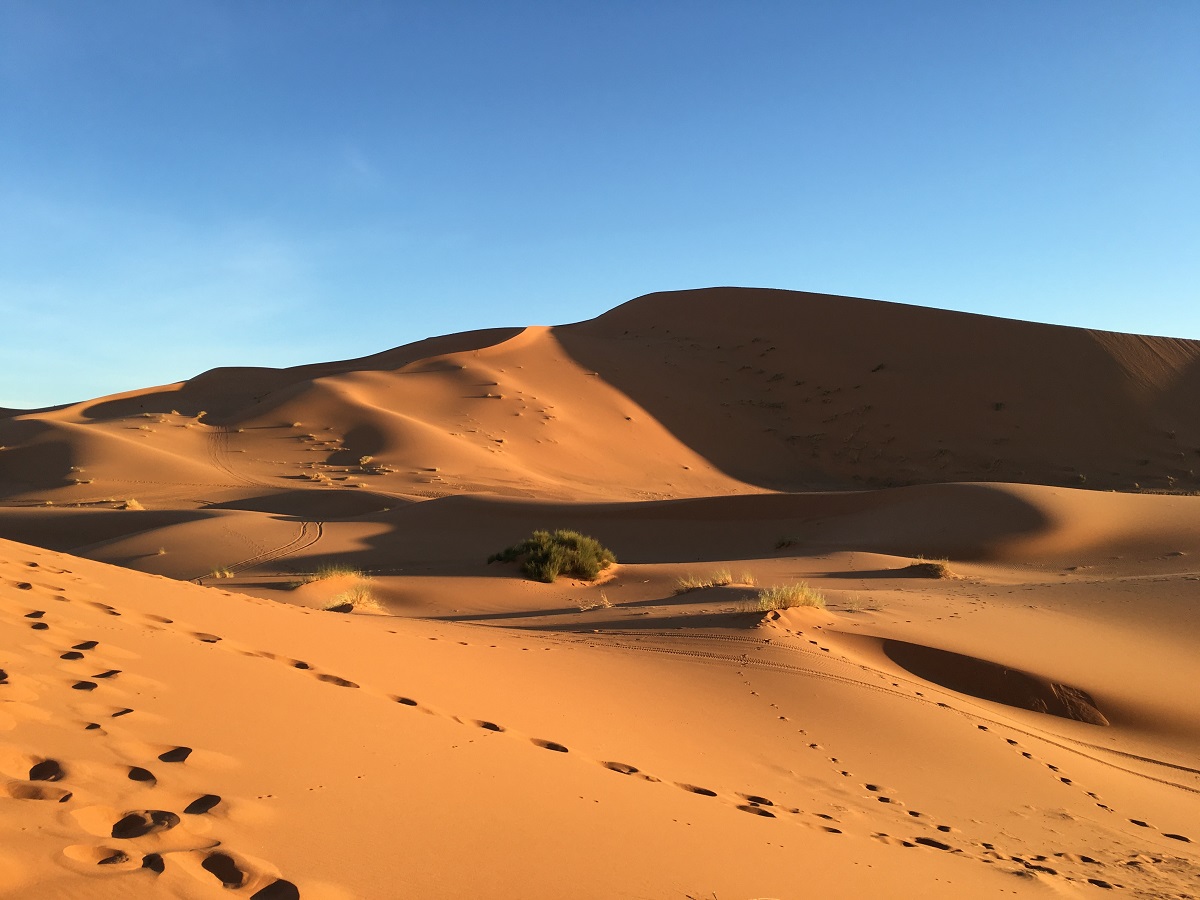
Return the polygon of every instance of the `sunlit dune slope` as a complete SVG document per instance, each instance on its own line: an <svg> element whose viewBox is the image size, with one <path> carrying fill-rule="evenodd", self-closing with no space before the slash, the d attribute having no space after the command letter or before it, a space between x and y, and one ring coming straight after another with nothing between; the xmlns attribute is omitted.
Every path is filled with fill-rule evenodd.
<svg viewBox="0 0 1200 900"><path fill-rule="evenodd" d="M1006 481L1121 489L1192 490L1200 457L1200 343L1094 332L858 299L782 291L724 288L647 295L588 322L552 328L498 329L433 339L361 359L286 369L218 369L180 384L0 419L0 488L22 503L103 504L131 498L149 506L197 506L287 492L347 489L379 496L361 507L392 505L393 500L470 492L551 499L652 499L769 490L829 489L951 481Z"/></svg>

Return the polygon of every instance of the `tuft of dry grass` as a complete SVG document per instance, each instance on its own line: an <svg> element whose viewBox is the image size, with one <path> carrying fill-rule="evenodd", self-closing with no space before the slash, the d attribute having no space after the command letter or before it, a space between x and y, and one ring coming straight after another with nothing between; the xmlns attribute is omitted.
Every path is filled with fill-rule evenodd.
<svg viewBox="0 0 1200 900"><path fill-rule="evenodd" d="M608 609L612 607L613 605L604 591L600 591L598 597L594 598L588 597L581 598L578 602L579 609L582 611L587 611L598 608Z"/></svg>
<svg viewBox="0 0 1200 900"><path fill-rule="evenodd" d="M230 578L235 577L235 573L231 570L225 567L215 567L209 572L207 577L219 579Z"/></svg>
<svg viewBox="0 0 1200 900"><path fill-rule="evenodd" d="M756 611L763 612L800 607L824 608L826 604L824 596L805 582L786 585L777 585L761 589L757 596Z"/></svg>
<svg viewBox="0 0 1200 900"><path fill-rule="evenodd" d="M385 608L372 593L372 581L368 578L362 578L347 590L333 597L323 609L329 611L346 613L356 611L386 612Z"/></svg>
<svg viewBox="0 0 1200 900"><path fill-rule="evenodd" d="M319 565L313 573L305 576L303 583L311 583L337 577L352 577L365 582L371 580L362 570L348 564L340 562L328 562Z"/></svg>
<svg viewBox="0 0 1200 900"><path fill-rule="evenodd" d="M674 594L680 594L698 590L729 585L733 583L733 577L729 571L724 569L715 571L705 578L693 576L690 573L677 579Z"/></svg>

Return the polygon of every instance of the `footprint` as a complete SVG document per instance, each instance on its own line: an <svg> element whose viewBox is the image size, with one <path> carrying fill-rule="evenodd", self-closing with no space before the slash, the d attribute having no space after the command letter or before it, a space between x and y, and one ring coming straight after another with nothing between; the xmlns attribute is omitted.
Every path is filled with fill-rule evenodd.
<svg viewBox="0 0 1200 900"><path fill-rule="evenodd" d="M557 752L565 753L569 752L567 747L561 744L551 741L534 738L530 741L536 746L545 749Z"/></svg>
<svg viewBox="0 0 1200 900"><path fill-rule="evenodd" d="M152 853L143 857L141 867L152 870L156 874L161 874L165 869L165 864L162 856L157 853Z"/></svg>
<svg viewBox="0 0 1200 900"><path fill-rule="evenodd" d="M122 869L132 869L141 868L141 861L132 859L124 850L103 846L73 845L64 849L63 853L69 858L79 863L118 867Z"/></svg>
<svg viewBox="0 0 1200 900"><path fill-rule="evenodd" d="M82 691L91 691L99 687L96 683L88 681L78 681L71 685L72 689Z"/></svg>
<svg viewBox="0 0 1200 900"><path fill-rule="evenodd" d="M913 839L915 843L930 847L944 851L951 851L953 848L949 845L935 839L927 837L917 837Z"/></svg>
<svg viewBox="0 0 1200 900"><path fill-rule="evenodd" d="M738 795L749 803L760 806L772 806L774 805L772 801L766 798L755 795L743 794Z"/></svg>
<svg viewBox="0 0 1200 900"><path fill-rule="evenodd" d="M128 813L111 827L111 836L120 839L131 839L172 829L180 823L180 818L176 813L162 810L141 810Z"/></svg>
<svg viewBox="0 0 1200 900"><path fill-rule="evenodd" d="M223 887L230 889L240 887L245 880L246 875L229 855L219 852L213 852L201 864L203 868L212 874L222 882Z"/></svg>
<svg viewBox="0 0 1200 900"><path fill-rule="evenodd" d="M295 885L283 879L279 879L251 895L250 900L299 900L300 894Z"/></svg>
<svg viewBox="0 0 1200 900"><path fill-rule="evenodd" d="M189 803L185 808L184 813L191 815L200 815L208 812L219 804L222 799L219 795L211 794L206 794Z"/></svg>
<svg viewBox="0 0 1200 900"><path fill-rule="evenodd" d="M1173 833L1163 833L1163 837L1187 843L1191 843L1191 839L1181 834Z"/></svg>
<svg viewBox="0 0 1200 900"><path fill-rule="evenodd" d="M625 775L632 775L638 773L639 769L631 765L619 762L606 761L601 763L606 768L612 771Z"/></svg>
<svg viewBox="0 0 1200 900"><path fill-rule="evenodd" d="M72 650L83 651L94 649L100 642L93 640L88 640L72 646Z"/></svg>
<svg viewBox="0 0 1200 900"><path fill-rule="evenodd" d="M354 682L344 679L334 675L326 674L316 674L317 679L323 682L330 683L338 686L352 688L357 688L360 686Z"/></svg>
<svg viewBox="0 0 1200 900"><path fill-rule="evenodd" d="M51 759L46 759L37 763L30 768L28 776L28 781L44 781L55 782L63 779L66 773L58 761Z"/></svg>
<svg viewBox="0 0 1200 900"><path fill-rule="evenodd" d="M475 720L474 723L477 727L494 732L503 732L505 729L501 726L492 722L484 720Z"/></svg>
<svg viewBox="0 0 1200 900"><path fill-rule="evenodd" d="M417 701L407 697L397 696L393 697L394 701L402 705L413 707L419 706L418 705Z"/></svg>
<svg viewBox="0 0 1200 900"><path fill-rule="evenodd" d="M774 813L755 805L746 804L742 805L738 805L736 808L741 811L754 814L759 816L766 817L775 818Z"/></svg>
<svg viewBox="0 0 1200 900"><path fill-rule="evenodd" d="M718 796L716 792L706 788L684 783L678 783L677 786L686 791L700 795L710 797L714 797Z"/></svg>
<svg viewBox="0 0 1200 900"><path fill-rule="evenodd" d="M112 713L110 716L114 718L123 716L134 712L134 710L130 708L123 708Z"/></svg>
<svg viewBox="0 0 1200 900"><path fill-rule="evenodd" d="M24 618L34 619L38 619L42 618L45 614L45 612L41 610L37 610L29 613L25 614Z"/></svg>
<svg viewBox="0 0 1200 900"><path fill-rule="evenodd" d="M11 798L20 800L55 801L62 803L71 800L72 792L59 788L46 786L42 783L15 781L9 783L5 789Z"/></svg>
<svg viewBox="0 0 1200 900"><path fill-rule="evenodd" d="M128 779L139 782L148 783L152 786L156 783L157 778L148 770L141 767L134 766L129 768L128 775Z"/></svg>
<svg viewBox="0 0 1200 900"><path fill-rule="evenodd" d="M219 636L202 632L195 632L192 636L202 642L209 643L217 643L223 639Z"/></svg>
<svg viewBox="0 0 1200 900"><path fill-rule="evenodd" d="M78 660L84 658L84 654L77 651L69 651L60 655L59 659L68 660Z"/></svg>
<svg viewBox="0 0 1200 900"><path fill-rule="evenodd" d="M49 625L43 622L36 622L30 626L34 630L49 630Z"/></svg>
<svg viewBox="0 0 1200 900"><path fill-rule="evenodd" d="M180 746L159 754L158 759L163 762L172 763L184 762L189 757L192 752L192 748Z"/></svg>
<svg viewBox="0 0 1200 900"><path fill-rule="evenodd" d="M119 674L120 674L121 670L108 670L90 677L100 679L105 679L114 677Z"/></svg>

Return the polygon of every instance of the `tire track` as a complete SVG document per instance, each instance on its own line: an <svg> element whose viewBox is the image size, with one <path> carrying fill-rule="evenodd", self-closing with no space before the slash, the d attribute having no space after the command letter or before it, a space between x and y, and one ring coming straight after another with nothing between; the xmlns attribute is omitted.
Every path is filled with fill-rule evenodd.
<svg viewBox="0 0 1200 900"><path fill-rule="evenodd" d="M266 482L244 474L235 469L228 461L230 428L226 426L215 426L206 436L206 448L210 460L215 467L231 477L239 484L250 485L258 487L265 486L272 486Z"/></svg>
<svg viewBox="0 0 1200 900"><path fill-rule="evenodd" d="M266 550L226 567L225 570L235 575L245 571L252 567L275 561L302 551L312 546L322 539L324 522L319 521L302 521L296 536L284 544ZM190 580L201 585L210 574L206 573Z"/></svg>

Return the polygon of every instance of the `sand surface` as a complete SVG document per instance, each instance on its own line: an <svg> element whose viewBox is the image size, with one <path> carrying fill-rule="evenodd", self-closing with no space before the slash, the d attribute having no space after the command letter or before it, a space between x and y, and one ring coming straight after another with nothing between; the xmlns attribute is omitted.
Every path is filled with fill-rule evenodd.
<svg viewBox="0 0 1200 900"><path fill-rule="evenodd" d="M1200 897L1200 486L1200 345L1190 341L1082 331L824 295L717 288L642 297L586 323L453 334L356 360L285 369L219 369L185 382L44 410L5 410L0 429L0 897L514 898L1087 897ZM591 533L620 560L593 582L536 583L486 557L540 527ZM758 588L804 581L824 595L826 607L757 611ZM369 594L372 601L343 614L325 608ZM681 592L680 579L716 584ZM912 563L945 559L946 572Z"/></svg>

